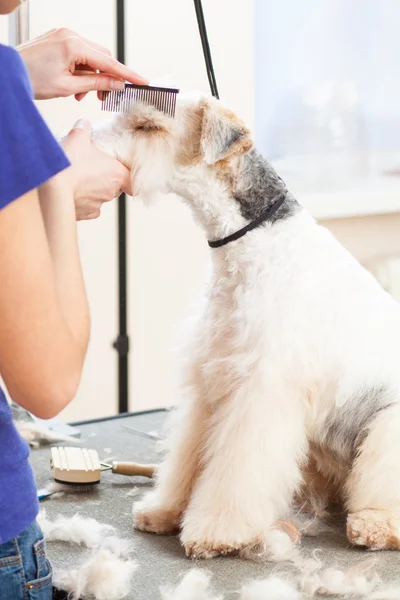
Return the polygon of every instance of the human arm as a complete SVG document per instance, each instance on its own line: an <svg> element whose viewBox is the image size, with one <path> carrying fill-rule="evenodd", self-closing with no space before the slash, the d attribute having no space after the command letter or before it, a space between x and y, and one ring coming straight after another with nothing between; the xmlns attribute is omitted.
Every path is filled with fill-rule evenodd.
<svg viewBox="0 0 400 600"><path fill-rule="evenodd" d="M81 375L89 330L88 312L77 248L74 206L74 182L73 171L64 153L48 129L33 103L22 62L14 50L0 46L0 75L4 83L0 90L0 348L0 373L12 397L17 403L43 418L54 416L74 397Z"/></svg>
<svg viewBox="0 0 400 600"><path fill-rule="evenodd" d="M89 334L89 321L87 301L84 289L76 239L76 227L72 194L66 183L67 172L60 174L40 188L40 201L38 190L33 190L12 202L0 211L0 280L2 284L0 298L0 371L11 396L18 404L42 418L51 418L60 412L74 397L80 380Z"/></svg>

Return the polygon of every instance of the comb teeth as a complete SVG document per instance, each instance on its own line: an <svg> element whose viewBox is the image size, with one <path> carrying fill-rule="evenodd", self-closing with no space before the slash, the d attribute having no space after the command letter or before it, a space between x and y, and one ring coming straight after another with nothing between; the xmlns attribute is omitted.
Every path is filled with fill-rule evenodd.
<svg viewBox="0 0 400 600"><path fill-rule="evenodd" d="M103 92L102 110L106 111L124 113L128 112L131 107L136 103L142 103L147 104L168 115L174 118L176 107L176 97L180 90L172 88L163 88L151 86L143 86L131 84L126 84L124 90Z"/></svg>

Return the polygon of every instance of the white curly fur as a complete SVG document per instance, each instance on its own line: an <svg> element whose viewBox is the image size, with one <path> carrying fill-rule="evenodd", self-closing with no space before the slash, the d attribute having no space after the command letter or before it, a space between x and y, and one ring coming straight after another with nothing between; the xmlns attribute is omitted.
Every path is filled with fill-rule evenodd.
<svg viewBox="0 0 400 600"><path fill-rule="evenodd" d="M238 551L263 541L276 521L285 517L302 480L301 466L314 451L318 474L338 487L349 514L348 535L351 542L376 548L400 548L400 368L400 307L337 241L302 208L297 206L280 219L257 228L235 242L211 251L212 268L202 310L187 351L186 384L165 460L159 469L156 488L135 509L135 527L162 534L181 530L181 539L189 557L207 557ZM136 105L128 115L115 117L94 133L95 141L132 168L133 190L143 196L163 189L177 194L188 203L209 240L227 236L248 223L238 196L251 199L260 183L248 131L240 121L215 100L191 97L178 102L176 120L165 116L150 107ZM266 166L265 175L278 186L276 175Z"/></svg>

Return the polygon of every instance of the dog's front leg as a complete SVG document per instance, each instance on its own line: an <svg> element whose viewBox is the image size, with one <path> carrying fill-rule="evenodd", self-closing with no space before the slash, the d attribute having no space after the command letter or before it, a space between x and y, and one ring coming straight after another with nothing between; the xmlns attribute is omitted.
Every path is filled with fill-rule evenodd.
<svg viewBox="0 0 400 600"><path fill-rule="evenodd" d="M161 534L170 534L175 533L179 530L182 515L187 506L194 483L198 475L201 444L206 416L206 406L193 388L193 394L188 401L179 407L173 418L174 422L168 442L169 450L158 470L155 490L151 492L141 501L134 504L134 527L140 530Z"/></svg>
<svg viewBox="0 0 400 600"><path fill-rule="evenodd" d="M265 541L269 531L278 519L285 518L295 489L299 483L299 464L303 459L305 444L304 420L300 400L290 390L276 389L272 396L255 384L247 383L231 397L224 400L215 410L208 428L205 452L203 458L204 466L195 486L191 499L183 520L181 540L189 557L196 558L208 558L221 554L228 554Z"/></svg>

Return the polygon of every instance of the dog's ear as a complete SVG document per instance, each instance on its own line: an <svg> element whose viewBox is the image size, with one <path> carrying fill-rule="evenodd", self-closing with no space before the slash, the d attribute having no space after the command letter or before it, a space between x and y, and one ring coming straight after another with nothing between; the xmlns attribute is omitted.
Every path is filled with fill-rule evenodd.
<svg viewBox="0 0 400 600"><path fill-rule="evenodd" d="M200 145L204 160L208 165L212 165L235 154L242 154L248 152L253 146L249 131L241 120L236 117L231 111L225 108L217 101L213 99L208 99L202 102L202 121Z"/></svg>

